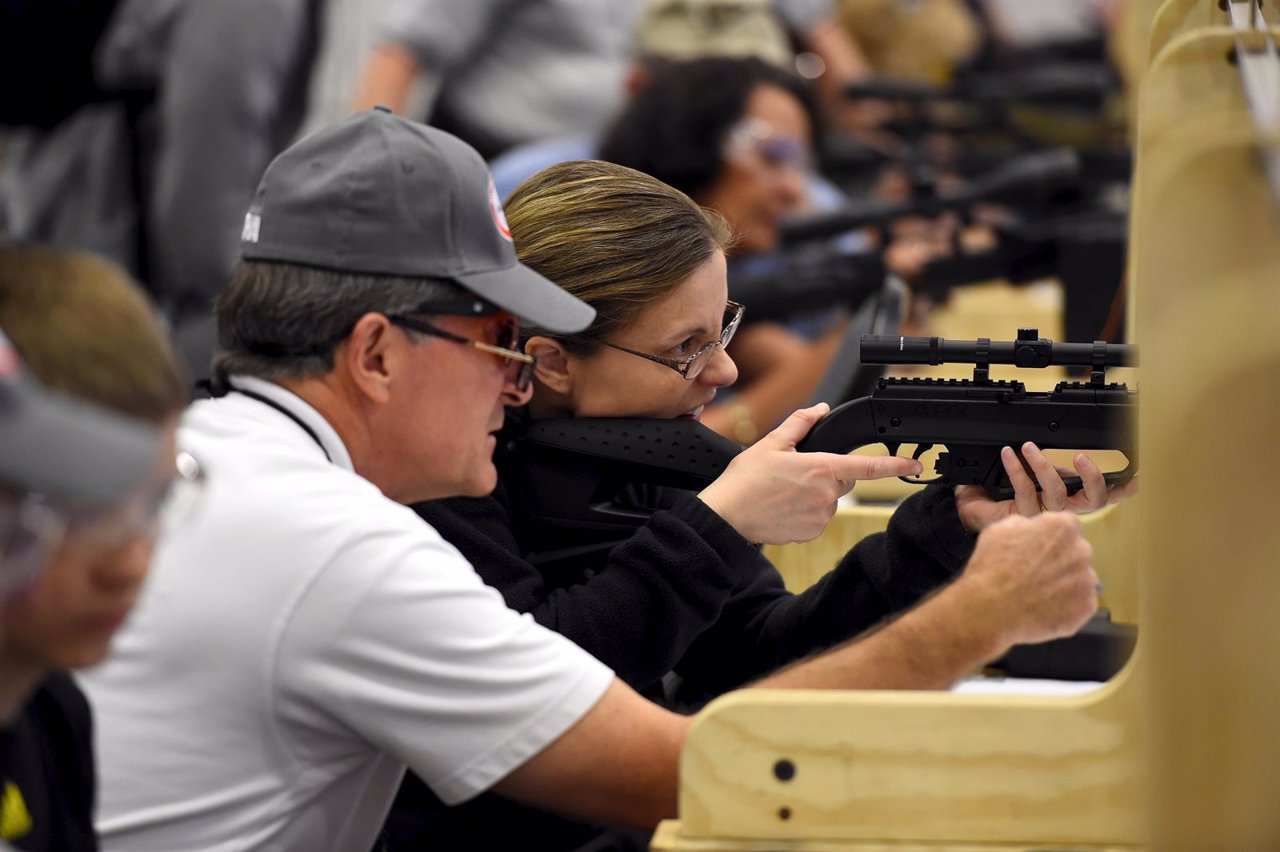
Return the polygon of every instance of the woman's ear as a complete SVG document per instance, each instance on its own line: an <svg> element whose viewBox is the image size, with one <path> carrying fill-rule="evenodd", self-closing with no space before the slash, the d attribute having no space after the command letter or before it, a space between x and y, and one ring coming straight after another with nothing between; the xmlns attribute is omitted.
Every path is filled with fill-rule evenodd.
<svg viewBox="0 0 1280 852"><path fill-rule="evenodd" d="M566 396L570 394L573 384L570 357L562 343L550 337L535 336L526 341L524 352L538 359L534 374L540 384L552 391Z"/></svg>

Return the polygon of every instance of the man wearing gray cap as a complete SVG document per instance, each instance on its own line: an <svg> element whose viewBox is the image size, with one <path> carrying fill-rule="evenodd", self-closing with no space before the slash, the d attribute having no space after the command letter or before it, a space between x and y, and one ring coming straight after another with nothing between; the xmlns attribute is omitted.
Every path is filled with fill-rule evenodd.
<svg viewBox="0 0 1280 852"><path fill-rule="evenodd" d="M97 716L101 789L98 826L106 849L369 849L408 764L446 801L457 802L492 787L545 806L571 804L595 818L650 824L674 809L675 761L686 721L642 700L578 647L507 609L455 550L403 504L448 495L489 493L497 480L491 457L504 406L528 400L531 358L515 351L519 316L566 333L588 325L594 311L517 262L499 202L481 157L454 137L375 109L305 139L278 157L264 175L244 226L241 263L218 303L219 353L214 362L215 398L197 402L185 416L178 439L210 473L197 514L156 549L147 588L111 659L84 679Z"/></svg>

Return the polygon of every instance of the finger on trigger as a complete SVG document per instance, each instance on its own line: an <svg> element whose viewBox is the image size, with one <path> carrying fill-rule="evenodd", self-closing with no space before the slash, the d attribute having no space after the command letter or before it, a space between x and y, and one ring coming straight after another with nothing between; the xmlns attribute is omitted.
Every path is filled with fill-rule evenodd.
<svg viewBox="0 0 1280 852"><path fill-rule="evenodd" d="M840 473L839 478L844 481L877 479L902 476L920 475L923 471L922 463L914 459L891 456L874 456L848 455L841 456L835 466Z"/></svg>

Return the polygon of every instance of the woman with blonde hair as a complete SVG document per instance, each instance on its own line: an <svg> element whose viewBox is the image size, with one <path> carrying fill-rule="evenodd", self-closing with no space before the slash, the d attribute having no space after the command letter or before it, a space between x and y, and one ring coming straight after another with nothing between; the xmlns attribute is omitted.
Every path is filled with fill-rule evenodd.
<svg viewBox="0 0 1280 852"><path fill-rule="evenodd" d="M993 502L979 489L926 488L897 509L887 531L864 539L811 589L792 595L757 544L814 538L830 518L836 497L859 480L918 471L916 461L796 452L794 446L825 411L825 404L798 412L736 458L718 479L699 493L639 485L626 493L620 508L648 516L625 541L601 541L588 529L548 528L537 519L550 496L539 478L541 448L521 439L535 420L567 417L700 418L705 406L737 377L728 348L744 308L728 301L724 254L731 237L722 219L656 179L624 167L593 160L553 165L522 184L507 202L506 213L521 261L596 308L598 318L587 330L570 336L526 327L524 351L537 359L531 401L509 414L497 442L498 487L492 496L420 503L414 509L467 557L484 580L499 590L510 607L569 637L645 695L685 709L858 634L918 602L966 566L979 530L1013 513L1039 511L1042 504L1010 451L1006 459L1020 478L1018 501ZM416 779L408 780L388 822L387 850L418 848L424 839L483 848L630 850L634 838L563 820L489 795L457 808L443 809ZM1042 483L1047 508L1087 511L1109 500L1099 472L1087 460L1078 466L1088 488L1068 499L1053 467L1034 448L1027 455Z"/></svg>

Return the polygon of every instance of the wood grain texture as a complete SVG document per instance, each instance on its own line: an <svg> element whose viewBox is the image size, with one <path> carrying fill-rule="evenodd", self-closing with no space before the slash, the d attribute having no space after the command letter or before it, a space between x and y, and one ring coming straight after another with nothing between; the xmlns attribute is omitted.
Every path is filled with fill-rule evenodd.
<svg viewBox="0 0 1280 852"><path fill-rule="evenodd" d="M1094 548L1094 565L1103 584L1103 605L1111 611L1113 620L1134 623L1138 621L1139 579L1137 545L1140 496L1127 502L1082 517L1084 533ZM894 510L894 506L857 505L840 507L832 521L819 537L809 542L767 546L763 551L781 573L788 589L794 592L803 591L834 567L841 557L863 537L885 530Z"/></svg>
<svg viewBox="0 0 1280 852"><path fill-rule="evenodd" d="M1181 35L1210 27L1229 25L1229 18L1226 10L1220 8L1216 0L1164 0L1156 11L1152 20L1148 45L1148 60L1153 63L1156 56L1172 41Z"/></svg>
<svg viewBox="0 0 1280 852"><path fill-rule="evenodd" d="M1280 596L1280 443L1274 435L1280 416L1280 207L1258 169L1259 145L1280 145L1280 134L1259 134L1243 105L1238 77L1224 59L1235 34L1213 27L1172 34L1144 77L1133 204L1130 306L1142 352L1140 423L1144 495L1101 524L1134 554L1142 589L1123 596L1141 612L1140 646L1124 672L1098 690L1070 698L977 696L904 692L740 692L714 702L693 728L681 765L681 820L662 824L652 848L672 852L779 850L820 852L958 852L1083 849L1280 850L1280 714L1280 621L1275 612ZM1212 19L1215 0L1167 0L1168 8ZM851 521L848 536L863 532Z"/></svg>
<svg viewBox="0 0 1280 852"><path fill-rule="evenodd" d="M1152 573L1145 589L1144 628L1149 654L1152 848L1179 850L1280 848L1280 789L1275 773L1280 761L1280 678L1275 677L1279 657L1280 529L1275 483L1280 476L1280 266L1280 206L1257 166L1260 145L1280 146L1280 132L1261 136L1252 125L1235 68L1224 59L1236 42L1232 31L1216 26L1175 36L1161 51L1148 75L1140 160L1145 171L1137 235L1135 257L1142 275L1138 329L1143 346L1144 380L1140 427L1146 475L1142 547ZM1262 7L1275 24L1276 6Z"/></svg>

